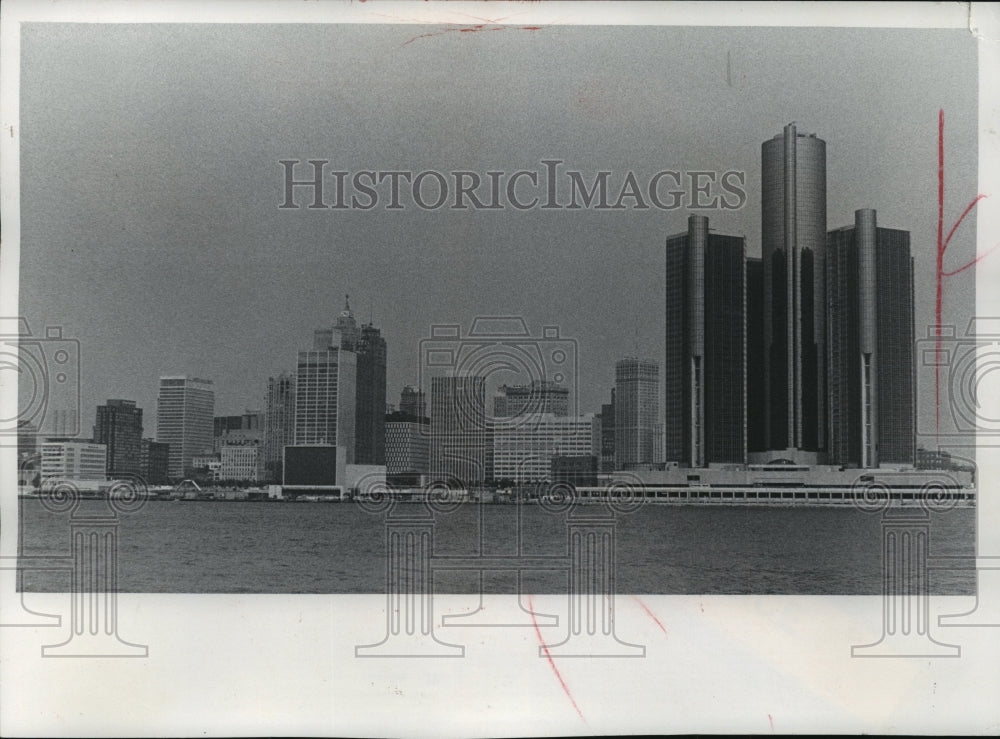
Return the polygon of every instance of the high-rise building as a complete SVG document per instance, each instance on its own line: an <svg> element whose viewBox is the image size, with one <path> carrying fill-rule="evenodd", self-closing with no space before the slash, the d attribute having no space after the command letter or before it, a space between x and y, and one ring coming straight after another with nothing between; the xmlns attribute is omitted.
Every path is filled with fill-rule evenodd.
<svg viewBox="0 0 1000 739"><path fill-rule="evenodd" d="M157 441L169 444L169 473L171 477L182 478L190 468L192 457L213 449L214 391L212 381L182 376L165 376L160 378L160 384L157 405Z"/></svg>
<svg viewBox="0 0 1000 739"><path fill-rule="evenodd" d="M611 402L607 404L602 404L600 417L601 429L601 437L599 467L599 472L606 473L615 471L615 389L611 388Z"/></svg>
<svg viewBox="0 0 1000 739"><path fill-rule="evenodd" d="M656 448L656 428L660 424L659 395L659 365L655 362L628 356L615 363L615 469L624 470L655 464L660 455Z"/></svg>
<svg viewBox="0 0 1000 739"><path fill-rule="evenodd" d="M798 133L794 122L762 146L762 258L763 262L765 398L768 450L784 452L783 457L806 463L822 461L825 439L827 394L825 385L826 309L824 266L826 237L826 143L812 134Z"/></svg>
<svg viewBox="0 0 1000 739"><path fill-rule="evenodd" d="M295 443L295 376L288 373L282 373L277 376L268 378L265 412L264 437L264 462L266 479L275 482L282 480L283 447Z"/></svg>
<svg viewBox="0 0 1000 739"><path fill-rule="evenodd" d="M93 443L105 445L107 449L106 460L107 465L106 472L110 477L126 475L141 475L142 432L143 434L142 409L137 407L134 400L109 399L105 405L98 406L93 435Z"/></svg>
<svg viewBox="0 0 1000 739"><path fill-rule="evenodd" d="M906 231L878 227L875 209L856 210L854 225L829 232L827 246L827 269L829 308L829 381L830 403L829 426L829 463L870 468L885 464L914 464L915 458L914 302L913 263L910 251L910 234Z"/></svg>
<svg viewBox="0 0 1000 739"><path fill-rule="evenodd" d="M763 263L761 258L746 258L746 379L747 453L766 452L768 449L766 414L766 381L764 355L764 314Z"/></svg>
<svg viewBox="0 0 1000 739"><path fill-rule="evenodd" d="M424 392L412 386L406 385L401 392L400 401L398 410L402 413L422 418L427 416L425 396Z"/></svg>
<svg viewBox="0 0 1000 739"><path fill-rule="evenodd" d="M247 409L242 415L220 416L214 417L214 428L213 451L219 454L223 445L235 434L240 440L252 435L259 439L263 438L265 419L265 415L262 411L254 409Z"/></svg>
<svg viewBox="0 0 1000 739"><path fill-rule="evenodd" d="M596 458L600 436L598 419L593 413L578 417L560 416L549 413L520 416L528 422L510 424L497 421L492 431L493 455L493 479L498 480L509 480L517 484L550 480L553 457L587 457Z"/></svg>
<svg viewBox="0 0 1000 739"><path fill-rule="evenodd" d="M497 418L512 418L524 415L551 414L562 416L568 415L569 403L569 389L554 382L534 380L530 384L513 386L503 385L499 388L494 398L493 416Z"/></svg>
<svg viewBox="0 0 1000 739"><path fill-rule="evenodd" d="M330 343L332 331L316 331L312 350L298 353L295 393L295 430L294 437L296 445L331 445L345 449L345 464L353 464L355 446L357 357L355 353Z"/></svg>
<svg viewBox="0 0 1000 739"><path fill-rule="evenodd" d="M379 329L370 324L364 324L359 330L355 351L357 355L357 375L355 453L355 464L385 465L385 426L387 347Z"/></svg>
<svg viewBox="0 0 1000 739"><path fill-rule="evenodd" d="M461 376L457 377L433 377L431 383L430 477L441 479L452 479L463 485L476 484L492 478L492 470L487 468L492 453L485 406L485 376Z"/></svg>
<svg viewBox="0 0 1000 739"><path fill-rule="evenodd" d="M41 453L40 476L42 481L58 479L78 483L95 483L106 480L107 457L107 449L105 445L71 440L53 440L41 444Z"/></svg>
<svg viewBox="0 0 1000 739"><path fill-rule="evenodd" d="M710 233L708 217L691 214L686 232L666 239L666 310L665 419L664 428L666 460L692 467L704 467L711 463L746 463L745 264L745 243L743 238Z"/></svg>
<svg viewBox="0 0 1000 739"><path fill-rule="evenodd" d="M386 415L385 422L386 478L388 482L404 485L419 485L421 477L429 472L429 418L399 411Z"/></svg>
<svg viewBox="0 0 1000 739"><path fill-rule="evenodd" d="M355 354L355 368L353 374L353 389L354 407L351 413L355 427L351 433L351 447L348 452L348 463L381 465L385 463L385 429L387 347L379 329L371 324L358 326L347 297L344 308L339 315L333 328L315 330L314 335L314 350L335 348Z"/></svg>
<svg viewBox="0 0 1000 739"><path fill-rule="evenodd" d="M141 470L140 474L148 485L163 485L169 483L169 444L158 442L144 437L141 443Z"/></svg>

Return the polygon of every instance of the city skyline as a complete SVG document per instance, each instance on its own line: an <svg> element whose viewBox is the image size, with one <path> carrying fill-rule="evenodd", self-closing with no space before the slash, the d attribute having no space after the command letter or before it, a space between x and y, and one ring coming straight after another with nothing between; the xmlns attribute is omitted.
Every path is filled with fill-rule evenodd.
<svg viewBox="0 0 1000 739"><path fill-rule="evenodd" d="M158 375L172 373L215 378L220 413L264 406L267 377L294 370L288 360L312 329L337 317L344 292L353 295L360 318L380 327L390 349L386 375L391 392L415 383L419 341L438 323L468 323L477 315L523 315L533 332L553 323L580 344L579 411L595 413L606 400L616 359L631 354L663 358L663 239L686 229L688 210L441 212L280 211L283 159L327 158L346 170L531 168L550 156L592 177L599 170L745 171L747 201L741 209L706 211L717 232L746 237L748 257L760 256L760 144L791 121L827 141L827 228L847 226L858 208L877 209L880 226L911 231L915 264L916 336L933 318L937 114L945 109L946 219L954 218L975 194L975 57L961 32L901 30L884 39L875 30L801 29L776 34L765 55L756 50L765 30L652 28L631 31L624 53L636 68L671 68L676 72L635 81L610 66L601 71L583 64L581 78L541 64L537 55L507 58L510 49L485 39L464 80L423 100L405 92L406 84L429 90L420 58L463 49L447 35L402 46L409 32L398 27L314 29L291 45L281 29L185 27L170 44L143 26L86 30L68 35L54 27L25 29L22 116L24 120L21 306L35 333L54 323L81 342L82 430L93 426L93 409L106 398L127 397L151 412ZM343 89L295 88L297 105L273 115L266 99L239 125L173 99L173 85L184 85L196 100L208 100L196 61L177 61L191 43L207 53L273 42L298 65L349 64L330 38L369 45L408 62L408 73L391 78L370 67ZM547 75L553 80L547 101L500 80L507 115L531 111L534 128L480 129L497 111L477 89L501 53L523 75ZM182 169L210 177L186 194L143 181L143 201L136 201L120 183L143 177L153 156L175 175ZM963 333L971 307L972 270L948 279L943 316ZM832 45L849 60L850 82L811 83L831 62L802 56L802 47ZM96 108L67 93L77 70L116 70L98 91L109 105ZM164 101L176 102L204 136L195 148L173 128L158 130L154 113ZM572 69L585 52L578 28L547 29L546 46ZM955 234L945 266L965 264L974 252L974 214ZM234 180L231 157L230 124L243 127L251 168ZM373 119L367 102L409 100L399 120ZM115 275L114 299L79 289L79 280ZM403 149L393 141L434 119L438 135ZM916 41L953 61L948 73L909 53ZM213 69L225 90L242 89L228 66ZM273 72L270 62L246 58L246 67L260 74ZM439 116L462 98L469 116ZM557 134L568 124L582 128L571 144ZM590 30L614 46L621 30ZM490 147L464 146L480 139L486 129ZM631 110L627 125L617 117L618 108ZM685 107L696 86L700 103ZM65 182L43 174L65 171ZM353 135L364 122L368 138ZM73 137L62 133L73 120Z"/></svg>

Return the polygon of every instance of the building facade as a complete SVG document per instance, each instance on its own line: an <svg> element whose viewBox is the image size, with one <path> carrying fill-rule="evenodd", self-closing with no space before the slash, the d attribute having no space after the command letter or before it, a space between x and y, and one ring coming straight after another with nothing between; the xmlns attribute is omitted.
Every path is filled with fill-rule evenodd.
<svg viewBox="0 0 1000 739"><path fill-rule="evenodd" d="M498 480L508 480L518 484L551 480L552 462L555 457L582 457L595 458L599 452L600 427L598 418L593 414L575 417L547 413L530 415L528 423L510 424L496 423L492 431L493 451L493 479Z"/></svg>
<svg viewBox="0 0 1000 739"><path fill-rule="evenodd" d="M746 372L745 341L746 305L745 244L743 237L710 234L707 216L691 215L687 232L666 239L666 337L664 441L666 461L692 467L704 467L711 463L746 463Z"/></svg>
<svg viewBox="0 0 1000 739"><path fill-rule="evenodd" d="M493 477L489 462L492 452L485 405L485 377L479 376L431 377L430 458L430 474L432 478L453 480L463 485L477 484Z"/></svg>
<svg viewBox="0 0 1000 739"><path fill-rule="evenodd" d="M615 471L615 391L612 387L611 394L611 402L607 404L602 404L600 413L601 437L599 467L600 472L605 473Z"/></svg>
<svg viewBox="0 0 1000 739"><path fill-rule="evenodd" d="M656 448L657 427L661 425L659 405L659 365L655 362L628 356L615 364L615 470L625 470L655 464L662 455Z"/></svg>
<svg viewBox="0 0 1000 739"><path fill-rule="evenodd" d="M160 384L157 405L157 441L169 444L169 475L174 478L182 478L191 467L192 457L213 449L214 390L212 381L181 376L165 376L160 378Z"/></svg>
<svg viewBox="0 0 1000 739"><path fill-rule="evenodd" d="M830 403L829 426L829 463L870 469L882 465L911 465L915 463L915 413L913 260L910 251L910 234L905 231L878 227L876 210L864 209L856 211L854 225L831 231L828 236L827 263L829 309L829 381Z"/></svg>
<svg viewBox="0 0 1000 739"><path fill-rule="evenodd" d="M826 341L825 256L826 234L826 143L812 134L799 133L794 123L785 126L784 131L762 145L762 195L763 327L767 450L781 452L783 458L814 464L822 460L826 444L826 370L824 365Z"/></svg>
<svg viewBox="0 0 1000 739"><path fill-rule="evenodd" d="M348 463L352 463L355 445L356 380L357 360L355 353L330 344L333 331L317 331L314 336L314 346L312 350L298 353L295 396L295 430L294 437L296 445L331 445L345 448Z"/></svg>
<svg viewBox="0 0 1000 739"><path fill-rule="evenodd" d="M105 445L78 441L63 440L46 442L41 445L40 476L42 481L51 480L64 480L76 483L95 483L107 480L107 449Z"/></svg>
<svg viewBox="0 0 1000 739"><path fill-rule="evenodd" d="M263 479L263 459L262 448L259 443L248 442L244 443L227 443L222 446L220 453L220 479L227 480L256 483Z"/></svg>
<svg viewBox="0 0 1000 739"><path fill-rule="evenodd" d="M403 388L400 395L399 412L420 418L427 417L425 393L418 389L408 385Z"/></svg>
<svg viewBox="0 0 1000 739"><path fill-rule="evenodd" d="M550 414L565 416L569 414L569 389L551 381L542 381L534 380L530 384L513 386L503 385L499 388L494 398L493 416L497 418L510 418L525 415Z"/></svg>
<svg viewBox="0 0 1000 739"><path fill-rule="evenodd" d="M158 442L148 438L143 438L141 444L141 475L148 485L163 485L169 483L169 444Z"/></svg>
<svg viewBox="0 0 1000 739"><path fill-rule="evenodd" d="M390 483L405 485L418 485L422 476L428 474L430 469L430 454L429 419L400 411L386 415L385 422L386 477Z"/></svg>
<svg viewBox="0 0 1000 739"><path fill-rule="evenodd" d="M277 376L268 378L265 408L264 439L264 457L265 479L278 483L282 478L283 446L294 444L295 440L295 376L289 373L282 373Z"/></svg>
<svg viewBox="0 0 1000 739"><path fill-rule="evenodd" d="M107 449L106 460L107 465L106 474L111 477L127 475L142 475L142 436L143 430L142 409L137 407L134 400L109 399L106 404L97 407L96 421L93 434L93 443L105 445Z"/></svg>

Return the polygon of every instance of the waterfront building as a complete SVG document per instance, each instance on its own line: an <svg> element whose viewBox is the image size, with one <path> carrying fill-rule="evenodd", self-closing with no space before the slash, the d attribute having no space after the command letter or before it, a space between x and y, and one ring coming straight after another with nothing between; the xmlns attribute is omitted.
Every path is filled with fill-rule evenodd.
<svg viewBox="0 0 1000 739"><path fill-rule="evenodd" d="M430 456L430 474L433 479L454 480L463 485L477 484L492 478L492 470L488 468L492 450L485 407L485 377L481 376L431 377Z"/></svg>
<svg viewBox="0 0 1000 739"><path fill-rule="evenodd" d="M746 303L745 240L741 237L710 233L708 217L691 214L686 232L666 238L666 362L664 366L665 384L663 429L666 461L689 467L702 467L712 463L746 463L746 364L745 349Z"/></svg>
<svg viewBox="0 0 1000 739"><path fill-rule="evenodd" d="M50 440L41 444L41 455L40 476L42 481L51 480L64 480L79 484L95 483L107 480L107 447L103 444L70 440Z"/></svg>
<svg viewBox="0 0 1000 739"><path fill-rule="evenodd" d="M263 457L261 444L248 440L243 443L231 441L224 444L220 452L220 479L225 480L242 481L255 483L263 480Z"/></svg>
<svg viewBox="0 0 1000 739"><path fill-rule="evenodd" d="M829 383L830 403L829 426L829 463L871 469L883 465L912 465L915 461L915 413L913 260L910 253L910 232L878 227L876 210L862 209L855 212L855 224L829 232L827 246L827 268L829 311Z"/></svg>
<svg viewBox="0 0 1000 739"><path fill-rule="evenodd" d="M612 472L615 468L615 389L611 388L611 402L607 404L602 404L600 416L601 434L599 469L603 473Z"/></svg>
<svg viewBox="0 0 1000 739"><path fill-rule="evenodd" d="M386 398L387 345L379 329L370 324L365 324L359 328L355 351L357 355L357 376L355 449L354 463L361 465L385 465L385 429L384 425Z"/></svg>
<svg viewBox="0 0 1000 739"><path fill-rule="evenodd" d="M595 457L599 453L600 433L599 419L593 414L575 417L544 413L521 416L528 422L522 423L503 423L502 418L492 423L493 462L493 479L498 480L511 480L516 484L551 480L553 457Z"/></svg>
<svg viewBox="0 0 1000 739"><path fill-rule="evenodd" d="M141 450L143 428L142 409L137 407L135 401L118 399L109 399L105 405L98 406L93 434L93 442L107 447L106 462L106 473L110 477L141 474Z"/></svg>
<svg viewBox="0 0 1000 739"><path fill-rule="evenodd" d="M295 396L295 430L294 437L296 445L330 445L345 448L346 463L353 463L355 445L357 354L333 343L333 330L320 330L315 332L313 349L298 353Z"/></svg>
<svg viewBox="0 0 1000 739"><path fill-rule="evenodd" d="M826 143L814 134L799 133L792 122L778 135L762 144L762 176L763 348L767 447L769 455L814 464L822 461L826 445L826 410L827 400L825 360L827 327L824 266L826 238Z"/></svg>
<svg viewBox="0 0 1000 739"><path fill-rule="evenodd" d="M140 474L148 485L163 485L169 483L169 444L158 442L145 437L141 442L140 465Z"/></svg>
<svg viewBox="0 0 1000 739"><path fill-rule="evenodd" d="M634 357L627 357L616 362L615 373L615 470L635 469L655 463L660 455L656 448L656 427L660 424L659 395L659 365L655 362Z"/></svg>
<svg viewBox="0 0 1000 739"><path fill-rule="evenodd" d="M282 478L283 449L287 445L295 444L295 376L289 373L282 373L275 377L268 378L265 411L264 434L264 455L265 478L272 482L279 482Z"/></svg>
<svg viewBox="0 0 1000 739"><path fill-rule="evenodd" d="M191 467L192 457L213 449L214 390L212 381L182 376L161 376L157 406L157 441L169 444L169 475L174 478L182 478Z"/></svg>
<svg viewBox="0 0 1000 739"><path fill-rule="evenodd" d="M385 420L385 435L386 475L389 482L400 485L419 485L422 477L429 473L430 465L430 441L429 432L430 422L428 418L399 411L386 415Z"/></svg>

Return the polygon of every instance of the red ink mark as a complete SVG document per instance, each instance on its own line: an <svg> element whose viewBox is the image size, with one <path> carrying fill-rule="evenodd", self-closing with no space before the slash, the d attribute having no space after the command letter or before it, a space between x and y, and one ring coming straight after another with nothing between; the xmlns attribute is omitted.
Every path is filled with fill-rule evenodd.
<svg viewBox="0 0 1000 739"><path fill-rule="evenodd" d="M528 607L532 620L535 632L542 650L550 666L562 688L582 721L587 722L580 709L576 703L567 685L562 677L553 660L541 634L534 613L531 596L529 594L528 599Z"/></svg>
<svg viewBox="0 0 1000 739"><path fill-rule="evenodd" d="M974 265L994 251L1000 244L996 245L983 254L977 256L969 262L954 270L948 271L944 269L944 257L948 246L957 229L977 204L987 196L981 193L971 201L951 228L946 238L944 236L944 194L945 178L944 155L944 110L939 108L938 173L938 209L936 271L936 294L935 325L941 328L943 319L943 298L944 278L956 275ZM935 428L939 433L940 413L940 362L935 361ZM940 357L942 337L938 328L935 340L935 358Z"/></svg>
<svg viewBox="0 0 1000 739"><path fill-rule="evenodd" d="M774 732L774 724L772 715L769 713L767 713L771 731Z"/></svg>
<svg viewBox="0 0 1000 739"><path fill-rule="evenodd" d="M666 636L667 634L667 630L661 622L651 610L647 607L645 603L636 596L632 596L635 601L639 604L646 613L657 625Z"/></svg>
<svg viewBox="0 0 1000 739"><path fill-rule="evenodd" d="M526 26L520 27L505 25L491 22L488 24L484 23L471 26L457 27L449 27L437 32L421 34L413 37L406 41L400 46L405 46L419 39L433 37L453 32L464 33L475 33L481 31L497 31L512 28L520 28L520 30L535 31L542 30L543 26Z"/></svg>

